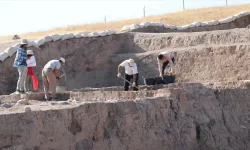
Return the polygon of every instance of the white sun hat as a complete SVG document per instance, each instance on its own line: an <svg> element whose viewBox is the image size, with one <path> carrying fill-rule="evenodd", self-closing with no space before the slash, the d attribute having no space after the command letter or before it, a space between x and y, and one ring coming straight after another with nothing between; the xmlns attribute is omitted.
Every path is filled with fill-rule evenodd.
<svg viewBox="0 0 250 150"><path fill-rule="evenodd" d="M27 55L34 55L33 51L31 50L27 50Z"/></svg>
<svg viewBox="0 0 250 150"><path fill-rule="evenodd" d="M26 39L22 39L20 45L28 44L28 40Z"/></svg>
<svg viewBox="0 0 250 150"><path fill-rule="evenodd" d="M65 63L65 59L62 57L58 60L60 60L64 63Z"/></svg>
<svg viewBox="0 0 250 150"><path fill-rule="evenodd" d="M135 62L134 61L133 59L129 59L128 62L129 64L133 66Z"/></svg>

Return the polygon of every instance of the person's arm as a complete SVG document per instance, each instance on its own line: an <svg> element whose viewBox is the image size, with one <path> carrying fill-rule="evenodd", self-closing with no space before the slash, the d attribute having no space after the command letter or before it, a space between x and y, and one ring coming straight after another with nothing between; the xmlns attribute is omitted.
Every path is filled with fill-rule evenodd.
<svg viewBox="0 0 250 150"><path fill-rule="evenodd" d="M118 67L118 73L121 73L122 69L122 66L120 64Z"/></svg>
<svg viewBox="0 0 250 150"><path fill-rule="evenodd" d="M36 66L36 61L35 56L32 56L34 61L32 65L35 66Z"/></svg>
<svg viewBox="0 0 250 150"><path fill-rule="evenodd" d="M133 68L133 82L135 83L137 79L136 80L136 75L138 72L136 63Z"/></svg>
<svg viewBox="0 0 250 150"><path fill-rule="evenodd" d="M53 72L55 75L55 77L58 71L58 69L54 69Z"/></svg>
<svg viewBox="0 0 250 150"><path fill-rule="evenodd" d="M171 57L168 57L168 59L170 66L172 70L173 73L174 71L174 64Z"/></svg>
<svg viewBox="0 0 250 150"><path fill-rule="evenodd" d="M162 63L157 57L158 67L158 68L160 76L162 76Z"/></svg>
<svg viewBox="0 0 250 150"><path fill-rule="evenodd" d="M122 68L121 63L118 67L117 71L118 71L117 77L120 78L121 76L121 70Z"/></svg>
<svg viewBox="0 0 250 150"><path fill-rule="evenodd" d="M124 61L120 64L119 64L118 68L117 72L118 71L117 77L119 77L120 79L121 75L122 69L121 71L122 67L124 67L126 62Z"/></svg>
<svg viewBox="0 0 250 150"><path fill-rule="evenodd" d="M24 62L25 61L29 58L27 58L27 54L26 54L25 50L23 50L19 53L21 53L20 56L21 54L21 58Z"/></svg>

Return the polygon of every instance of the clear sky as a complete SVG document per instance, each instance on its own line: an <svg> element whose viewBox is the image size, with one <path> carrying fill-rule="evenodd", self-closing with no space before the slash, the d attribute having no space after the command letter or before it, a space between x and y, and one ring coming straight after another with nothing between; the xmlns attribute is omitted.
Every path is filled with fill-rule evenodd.
<svg viewBox="0 0 250 150"><path fill-rule="evenodd" d="M102 22L104 21L104 16L107 15L107 21L111 21L124 19L139 18L143 16L143 6L147 7L146 8L146 15L154 15L167 13L171 12L182 11L182 0L0 0L0 36L7 35L19 34L23 33L49 29L56 27L63 27L69 25ZM186 9L198 8L214 6L225 6L227 0L185 0ZM250 0L228 0L228 5L241 4L245 4L250 3Z"/></svg>

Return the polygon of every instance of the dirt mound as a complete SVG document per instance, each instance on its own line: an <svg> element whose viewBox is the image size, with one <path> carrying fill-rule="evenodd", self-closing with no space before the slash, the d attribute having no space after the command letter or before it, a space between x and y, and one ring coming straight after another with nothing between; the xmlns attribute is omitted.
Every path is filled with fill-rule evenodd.
<svg viewBox="0 0 250 150"><path fill-rule="evenodd" d="M71 99L63 102L36 102L36 104L31 100L28 101L28 105L21 104L12 108L2 110L0 117L1 122L0 129L1 133L0 140L0 149L39 149L43 150L48 149L74 150L91 149L98 150L137 149L141 150L150 149L189 150L208 149L249 149L248 140L249 142L249 118L250 112L248 108L250 94L250 89L240 85L229 84L225 87L214 84L203 85L190 83L191 84L173 84L157 90L136 92L106 91L106 94L98 91L72 92L70 94ZM102 99L96 99L94 95L98 93L106 96ZM133 94L141 95L134 101Z"/></svg>
<svg viewBox="0 0 250 150"><path fill-rule="evenodd" d="M155 33L161 33L178 32L197 32L208 31L221 30L225 30L239 28L246 28L250 23L250 15L249 15L242 17L235 20L231 22L219 24L206 26L190 27L186 29L180 30L174 29L170 29L163 26L151 26L135 29L131 30L131 32L138 32Z"/></svg>

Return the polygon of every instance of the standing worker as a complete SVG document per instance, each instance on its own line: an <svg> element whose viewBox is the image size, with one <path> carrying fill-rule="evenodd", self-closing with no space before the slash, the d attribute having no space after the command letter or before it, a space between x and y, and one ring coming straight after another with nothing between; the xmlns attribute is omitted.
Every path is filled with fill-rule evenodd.
<svg viewBox="0 0 250 150"><path fill-rule="evenodd" d="M171 75L174 76L174 65L175 59L173 54L169 52L161 52L158 56L157 58L159 71L160 75L160 77L163 77L164 76L164 72L168 64L170 64L171 70Z"/></svg>
<svg viewBox="0 0 250 150"><path fill-rule="evenodd" d="M26 50L27 52L28 40L26 39L22 39L21 44L20 42L20 47L18 48L14 62L13 67L17 68L19 75L19 76L18 80L15 94L18 94L25 93L25 83L27 72L27 65L26 61L30 58L27 55L27 54Z"/></svg>
<svg viewBox="0 0 250 150"><path fill-rule="evenodd" d="M129 87L129 82L126 82L129 81L132 79L133 79L133 91L138 91L138 74L137 65L134 61L133 59L129 59L124 61L118 66L118 73L117 75L120 79L121 77L121 68L124 67L125 69L125 78L127 81L124 82L124 91L128 91Z"/></svg>
<svg viewBox="0 0 250 150"><path fill-rule="evenodd" d="M26 61L28 69L26 79L25 88L26 92L30 92L34 91L31 89L37 90L38 88L38 81L34 73L33 67L37 66L36 65L36 60L34 54L32 50L27 50L27 56L31 58ZM32 87L33 84L33 89Z"/></svg>
<svg viewBox="0 0 250 150"><path fill-rule="evenodd" d="M44 83L45 99L47 100L51 100L55 99L56 95L56 80L60 78L61 77L56 76L56 74L60 68L61 66L65 64L65 60L62 56L59 60L52 60L47 63L44 67L42 71L43 85ZM52 93L51 97L49 97L49 88L52 92Z"/></svg>

